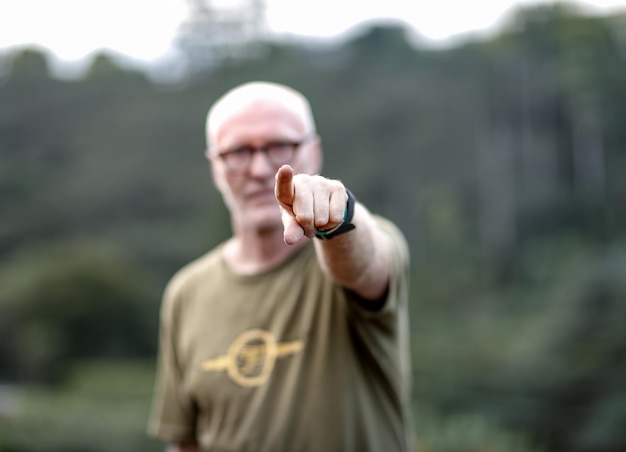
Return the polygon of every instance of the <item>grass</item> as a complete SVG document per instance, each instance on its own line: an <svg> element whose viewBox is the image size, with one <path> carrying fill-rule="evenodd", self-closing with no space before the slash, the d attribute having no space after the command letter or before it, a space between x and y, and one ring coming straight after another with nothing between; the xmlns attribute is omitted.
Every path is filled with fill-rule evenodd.
<svg viewBox="0 0 626 452"><path fill-rule="evenodd" d="M16 390L12 413L0 425L0 450L14 452L86 452L129 451L138 452L163 450L159 443L146 437L145 431L153 388L154 368L153 363L137 362L88 362L76 367L62 385L54 387L20 387Z"/></svg>

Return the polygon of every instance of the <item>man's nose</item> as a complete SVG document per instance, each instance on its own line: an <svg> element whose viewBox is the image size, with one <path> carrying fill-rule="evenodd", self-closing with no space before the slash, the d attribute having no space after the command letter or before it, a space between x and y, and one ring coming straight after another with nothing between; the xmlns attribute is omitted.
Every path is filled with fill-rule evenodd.
<svg viewBox="0 0 626 452"><path fill-rule="evenodd" d="M252 153L251 158L249 170L251 175L259 177L264 177L268 175L273 175L276 171L269 158L269 157L265 151L266 150L258 149Z"/></svg>

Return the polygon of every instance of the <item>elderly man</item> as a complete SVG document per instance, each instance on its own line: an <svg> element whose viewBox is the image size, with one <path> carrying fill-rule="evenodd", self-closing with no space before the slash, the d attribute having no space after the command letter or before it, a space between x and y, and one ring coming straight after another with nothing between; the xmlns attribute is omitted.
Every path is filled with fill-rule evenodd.
<svg viewBox="0 0 626 452"><path fill-rule="evenodd" d="M158 372L149 433L170 443L173 451L313 451L372 452L409 451L411 446L407 301L408 297L408 249L401 232L389 221L370 213L341 182L318 175L322 165L322 149L308 101L301 94L283 85L254 81L232 89L215 103L207 116L207 153L215 183L231 214L233 237L177 272L166 288L162 305Z"/></svg>

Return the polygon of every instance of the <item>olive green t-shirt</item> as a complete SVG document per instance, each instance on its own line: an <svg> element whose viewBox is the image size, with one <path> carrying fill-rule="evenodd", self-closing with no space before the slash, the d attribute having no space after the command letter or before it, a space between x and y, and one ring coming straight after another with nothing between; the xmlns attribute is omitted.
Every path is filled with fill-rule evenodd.
<svg viewBox="0 0 626 452"><path fill-rule="evenodd" d="M233 273L223 261L221 246L183 268L173 277L165 291L161 314L160 349L156 388L149 428L150 434L172 443L197 442L203 451L265 452L296 451L328 452L337 451L379 452L408 451L411 439L409 413L410 372L408 337L408 248L399 230L387 220L376 217L376 221L389 237L393 246L392 278L384 308L374 312L363 308L355 297L332 281L322 272L311 242L282 264L261 274L243 276Z"/></svg>

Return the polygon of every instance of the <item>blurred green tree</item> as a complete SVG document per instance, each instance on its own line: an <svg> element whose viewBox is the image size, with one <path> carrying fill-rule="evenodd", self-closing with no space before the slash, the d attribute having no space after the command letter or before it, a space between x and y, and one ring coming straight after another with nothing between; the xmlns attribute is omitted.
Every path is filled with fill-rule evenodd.
<svg viewBox="0 0 626 452"><path fill-rule="evenodd" d="M145 271L134 265L128 256L109 247L80 243L55 243L33 246L20 252L10 260L4 261L0 271L0 309L4 339L0 347L0 367L3 371L2 379L17 378L23 381L50 381L62 376L70 364L82 359L98 357L102 358L121 359L145 356L154 353L157 321L155 315L158 297L152 290L153 285Z"/></svg>

